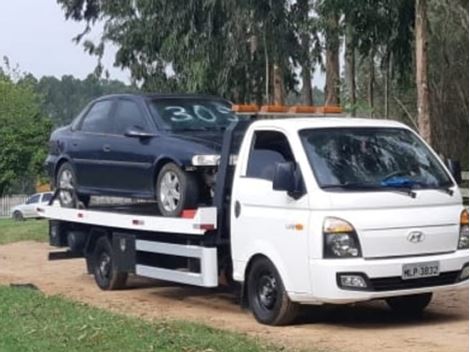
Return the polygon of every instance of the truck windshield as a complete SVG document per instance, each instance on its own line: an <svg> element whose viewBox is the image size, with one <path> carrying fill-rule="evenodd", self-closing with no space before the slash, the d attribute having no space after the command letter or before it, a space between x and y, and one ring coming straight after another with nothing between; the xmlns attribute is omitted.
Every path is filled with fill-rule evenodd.
<svg viewBox="0 0 470 352"><path fill-rule="evenodd" d="M409 130L398 128L327 128L302 130L300 136L319 186L324 189L353 190L382 190L387 188L430 189L449 188L453 183L444 169L428 148Z"/></svg>
<svg viewBox="0 0 470 352"><path fill-rule="evenodd" d="M159 99L150 101L149 106L153 117L156 121L158 125L163 125L163 129L174 131L193 131L216 130L222 130L229 126L232 122L237 121L237 116L231 110L231 106L227 103L223 101L203 99L182 99L170 98L168 99Z"/></svg>

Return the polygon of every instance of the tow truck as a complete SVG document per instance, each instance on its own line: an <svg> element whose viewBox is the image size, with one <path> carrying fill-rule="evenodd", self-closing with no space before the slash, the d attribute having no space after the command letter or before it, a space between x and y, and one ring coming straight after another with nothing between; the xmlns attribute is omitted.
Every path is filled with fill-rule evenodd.
<svg viewBox="0 0 470 352"><path fill-rule="evenodd" d="M236 114L253 116L233 123L225 132L221 154L217 157L218 169L212 204L185 210L179 219L155 215L155 206L143 203L121 206L100 206L83 209L64 208L51 204L37 208L40 214L50 220L49 233L50 245L67 249L49 253L49 259L85 258L89 275L93 274L97 285L104 290L124 289L129 274L203 287L218 287L223 281L236 283L243 303L261 324L284 325L292 322L302 305L345 304L384 298L391 308L403 313L419 313L428 305L434 292L468 288L468 213L463 206L456 175L415 132L405 125L395 121L347 118L335 107L296 107L235 105ZM380 162L367 167L372 170L389 165L394 158L410 169L406 178L402 175L406 171L394 169L379 183L361 183L361 165L370 165L370 155L380 155ZM410 180L408 176L423 175L420 182ZM199 156L200 161L215 160L214 156Z"/></svg>

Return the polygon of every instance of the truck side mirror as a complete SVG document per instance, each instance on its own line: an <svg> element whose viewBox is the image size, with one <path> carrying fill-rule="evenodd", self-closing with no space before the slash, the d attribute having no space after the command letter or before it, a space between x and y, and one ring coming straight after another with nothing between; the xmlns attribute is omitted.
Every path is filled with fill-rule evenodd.
<svg viewBox="0 0 470 352"><path fill-rule="evenodd" d="M456 160L447 159L446 161L446 165L448 169L452 175L457 184L461 184L462 182L462 177L461 172L462 174L461 166L460 162Z"/></svg>
<svg viewBox="0 0 470 352"><path fill-rule="evenodd" d="M275 168L273 182L273 189L277 191L286 191L289 196L296 200L302 197L305 192L304 191L303 182L299 171L297 165L293 162L279 162L275 164Z"/></svg>

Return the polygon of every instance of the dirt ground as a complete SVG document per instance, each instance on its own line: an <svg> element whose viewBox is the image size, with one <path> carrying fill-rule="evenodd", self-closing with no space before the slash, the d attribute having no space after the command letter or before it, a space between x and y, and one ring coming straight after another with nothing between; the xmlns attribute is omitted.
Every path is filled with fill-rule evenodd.
<svg viewBox="0 0 470 352"><path fill-rule="evenodd" d="M247 311L241 310L235 295L219 290L213 290L132 278L128 290L109 292L100 291L95 284L93 278L86 274L84 260L74 260L49 262L46 255L50 249L47 244L32 242L20 242L0 247L0 284L20 283L32 283L47 294L59 294L70 298L115 311L148 319L183 319L204 323L214 327L236 331L248 334L269 342L307 350L311 349L325 351L400 351L444 351L448 352L468 351L468 290L437 294L423 317L418 320L408 320L392 315L384 303L380 301L340 307L308 307L303 313L296 325L285 327L269 327L258 324Z"/></svg>

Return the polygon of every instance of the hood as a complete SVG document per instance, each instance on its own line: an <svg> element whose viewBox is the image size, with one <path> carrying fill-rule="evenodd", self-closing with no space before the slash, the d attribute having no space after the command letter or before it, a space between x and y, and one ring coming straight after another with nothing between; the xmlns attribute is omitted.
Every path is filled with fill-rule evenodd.
<svg viewBox="0 0 470 352"><path fill-rule="evenodd" d="M222 145L224 133L223 131L185 131L183 132L174 132L169 135L173 138L188 141L186 142L191 142L199 144L211 149L212 149L216 152L220 152Z"/></svg>

